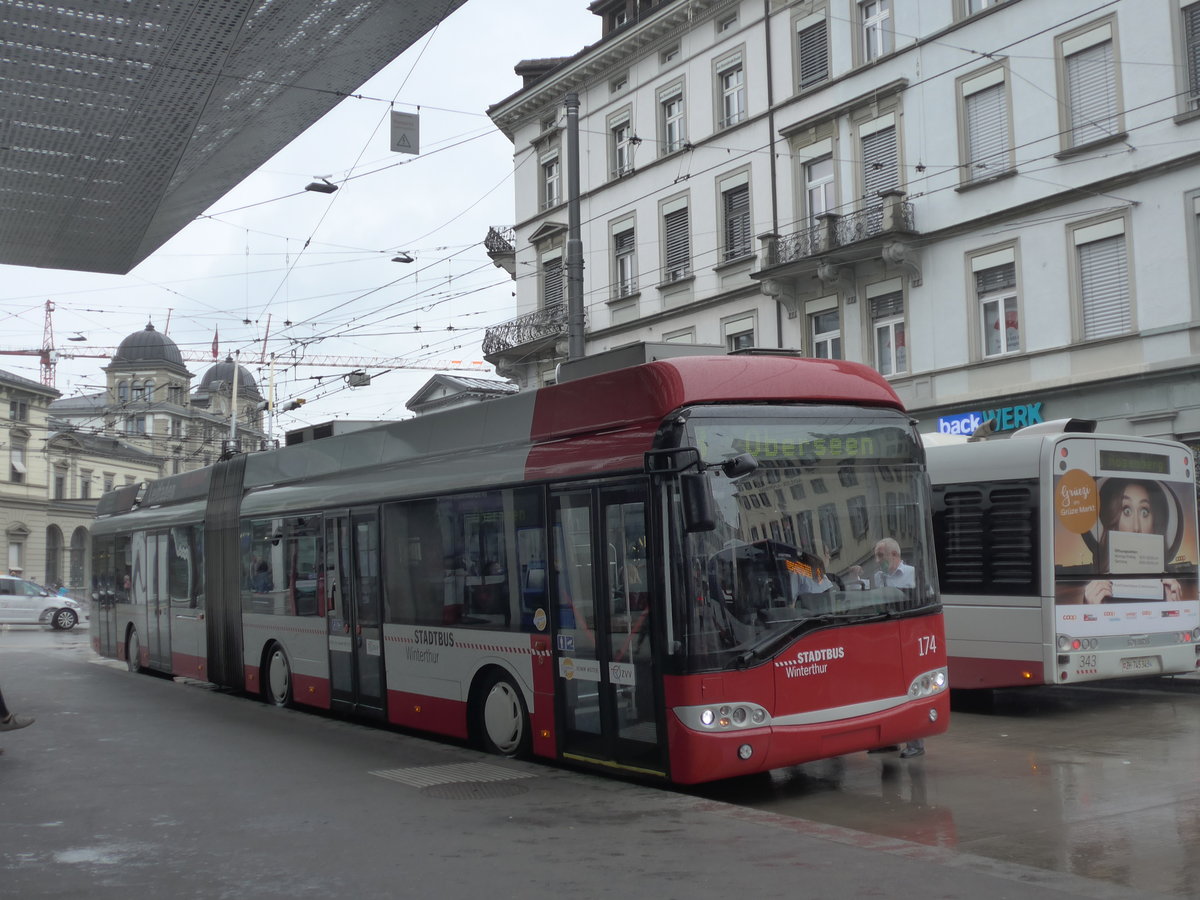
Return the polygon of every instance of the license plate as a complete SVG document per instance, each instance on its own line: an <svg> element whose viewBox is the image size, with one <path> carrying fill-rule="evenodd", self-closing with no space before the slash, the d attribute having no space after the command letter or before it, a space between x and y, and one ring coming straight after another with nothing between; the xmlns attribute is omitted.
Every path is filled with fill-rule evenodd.
<svg viewBox="0 0 1200 900"><path fill-rule="evenodd" d="M1148 656L1141 657L1121 658L1121 664L1123 671L1143 671L1156 670L1159 666L1158 657Z"/></svg>

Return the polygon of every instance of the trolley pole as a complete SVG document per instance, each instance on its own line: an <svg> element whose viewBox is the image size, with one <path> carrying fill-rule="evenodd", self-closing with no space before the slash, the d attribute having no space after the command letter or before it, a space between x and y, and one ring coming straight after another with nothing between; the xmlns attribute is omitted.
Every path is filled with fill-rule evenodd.
<svg viewBox="0 0 1200 900"><path fill-rule="evenodd" d="M577 92L568 92L564 100L567 124L568 190L568 231L566 253L568 360L582 359L585 355L584 331L585 319L583 300L583 265L582 244L580 235L579 178L579 98Z"/></svg>

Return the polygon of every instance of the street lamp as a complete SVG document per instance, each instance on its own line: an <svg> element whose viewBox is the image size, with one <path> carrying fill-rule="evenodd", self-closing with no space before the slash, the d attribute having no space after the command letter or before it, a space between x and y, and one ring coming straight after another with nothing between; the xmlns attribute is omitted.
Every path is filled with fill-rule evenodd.
<svg viewBox="0 0 1200 900"><path fill-rule="evenodd" d="M327 177L321 176L317 176L320 180L314 181L305 186L305 190L310 191L328 194L332 194L338 190L338 186L329 181Z"/></svg>

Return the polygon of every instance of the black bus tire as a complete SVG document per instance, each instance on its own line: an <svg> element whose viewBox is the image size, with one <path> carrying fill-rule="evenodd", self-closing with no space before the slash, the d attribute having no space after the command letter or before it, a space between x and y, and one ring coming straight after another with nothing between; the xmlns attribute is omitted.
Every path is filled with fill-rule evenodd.
<svg viewBox="0 0 1200 900"><path fill-rule="evenodd" d="M262 688L264 699L275 706L282 708L291 707L293 699L293 691L291 667L286 652L280 644L272 642L264 656L264 665L262 671Z"/></svg>
<svg viewBox="0 0 1200 900"><path fill-rule="evenodd" d="M532 738L528 712L522 693L511 677L506 673L498 669L487 675L476 706L476 732L485 751L508 758L526 758L530 753Z"/></svg>
<svg viewBox="0 0 1200 900"><path fill-rule="evenodd" d="M136 629L131 628L128 633L126 641L126 658L128 670L132 673L138 673L141 671L140 652L140 644Z"/></svg>

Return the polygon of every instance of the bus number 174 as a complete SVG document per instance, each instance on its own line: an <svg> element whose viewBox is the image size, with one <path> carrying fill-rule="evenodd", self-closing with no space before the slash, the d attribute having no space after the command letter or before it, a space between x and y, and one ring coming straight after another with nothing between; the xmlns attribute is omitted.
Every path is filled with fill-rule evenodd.
<svg viewBox="0 0 1200 900"><path fill-rule="evenodd" d="M936 641L936 636L932 635L927 635L918 637L919 647L919 656L925 656L930 654L936 652L937 648Z"/></svg>

